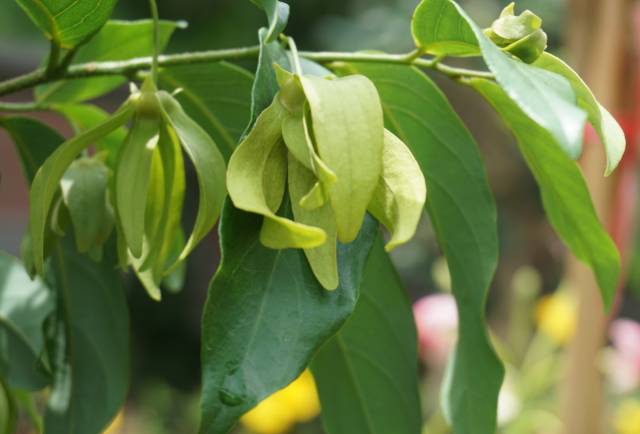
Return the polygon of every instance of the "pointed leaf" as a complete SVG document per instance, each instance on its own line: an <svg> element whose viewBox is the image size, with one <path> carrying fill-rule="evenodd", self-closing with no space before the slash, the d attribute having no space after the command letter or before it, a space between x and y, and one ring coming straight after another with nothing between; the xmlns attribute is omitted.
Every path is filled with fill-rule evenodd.
<svg viewBox="0 0 640 434"><path fill-rule="evenodd" d="M386 245L384 250L389 251L401 244L405 243L413 237L422 214L426 198L426 187L424 177L418 164L406 145L391 132L385 129L385 136L383 152L383 169L371 202L368 206L368 210L391 232L392 237Z"/></svg>
<svg viewBox="0 0 640 434"><path fill-rule="evenodd" d="M103 61L120 61L140 57L151 56L153 52L153 22L149 19L144 20L130 21L111 20L85 45L80 48L74 57L74 64ZM83 101L96 98L109 92L126 83L126 78L119 76L106 76L66 80L62 80L36 87L35 92L36 98L40 101L50 103L66 103ZM174 30L182 25L179 23L162 20L160 24L160 49L164 50Z"/></svg>
<svg viewBox="0 0 640 434"><path fill-rule="evenodd" d="M289 17L289 4L275 0L252 0L252 2L263 9L267 15L269 26L265 38L265 42L271 42L276 40L278 36L285 28Z"/></svg>
<svg viewBox="0 0 640 434"><path fill-rule="evenodd" d="M198 181L199 193L199 205L193 229L182 252L178 258L178 262L184 260L193 249L214 226L218 218L226 196L225 177L226 168L224 160L217 146L208 134L194 121L186 114L178 102L168 93L160 91L158 95L163 111L163 115L167 123L171 125L185 152L189 157L195 169Z"/></svg>
<svg viewBox="0 0 640 434"><path fill-rule="evenodd" d="M350 244L339 246L340 279L341 285L336 291L326 291L318 283L301 252L293 249L274 250L263 247L259 241L260 216L235 210L227 200L221 221L220 233L223 256L222 263L211 284L203 318L203 332L202 357L203 363L202 434L221 434L227 432L242 414L254 406L261 400L294 380L304 369L317 348L340 327L355 305L363 267L371 244L376 234L376 223L368 218L357 240Z"/></svg>
<svg viewBox="0 0 640 434"><path fill-rule="evenodd" d="M50 379L46 370L41 364L40 357L44 350L43 323L54 307L53 295L38 277L32 281L19 261L6 253L0 251L0 379L4 379L9 386L19 389L36 390L43 388L49 383Z"/></svg>
<svg viewBox="0 0 640 434"><path fill-rule="evenodd" d="M444 25L439 23L440 18L446 21L446 28L458 30L459 41L468 41L469 31L475 34L476 41L489 68L495 75L497 81L515 103L532 119L550 132L559 146L572 158L577 158L581 152L586 113L576 106L576 97L568 81L559 75L524 63L515 59L495 45L471 19L461 7L453 0L423 0L414 13L412 25L414 36L422 34L420 30ZM419 47L426 47L437 42L437 34L416 41ZM456 10L458 15L451 13L441 17L432 11L442 9L450 11ZM455 33L447 33L447 40L455 37Z"/></svg>
<svg viewBox="0 0 640 434"><path fill-rule="evenodd" d="M543 129L530 120L507 96L497 85L484 80L472 80L472 86L485 97L499 114L516 137L521 151L540 187L544 207L551 224L576 257L592 268L599 284L605 307L610 308L613 301L620 274L620 257L616 247L599 220L591 200L587 186L577 165L568 158L554 146L553 138Z"/></svg>
<svg viewBox="0 0 640 434"><path fill-rule="evenodd" d="M336 335L323 346L313 360L311 367L317 382L322 408L322 418L327 434L419 434L421 430L421 410L418 392L417 339L411 308L392 263L382 248L382 241L379 237L373 248L365 269L359 297L354 313Z"/></svg>
<svg viewBox="0 0 640 434"><path fill-rule="evenodd" d="M159 76L159 85L168 91L180 90L176 97L184 109L211 137L218 146L221 153L228 160L249 120L252 76L249 72L237 66L223 62L216 63L184 65L161 68Z"/></svg>
<svg viewBox="0 0 640 434"><path fill-rule="evenodd" d="M17 0L18 3L32 20L43 32L47 38L64 48L72 48L85 42L87 38L100 29L110 16L117 0L87 0L83 1L71 0Z"/></svg>
<svg viewBox="0 0 640 434"><path fill-rule="evenodd" d="M336 218L339 241L351 242L357 234L372 196L382 168L383 126L383 117L379 97L373 84L364 76L351 76L332 80L311 76L303 76L301 80L311 113L313 133L320 157L339 179L330 191L330 199Z"/></svg>
<svg viewBox="0 0 640 434"><path fill-rule="evenodd" d="M544 53L533 65L558 74L566 78L570 83L577 97L578 106L587 112L589 121L595 129L599 136L604 146L607 157L607 166L605 171L605 175L611 174L622 158L626 145L626 141L624 133L621 127L606 109L598 103L594 95L578 74L569 67L565 62L549 53Z"/></svg>
<svg viewBox="0 0 640 434"><path fill-rule="evenodd" d="M452 416L453 430L455 434L495 434L497 399L503 376L503 369L490 344L487 336L484 313L485 301L498 259L498 245L495 203L489 188L484 166L474 140L437 86L424 74L412 67L365 64L349 64L349 71L367 75L377 87L384 108L386 126L408 145L425 175L428 190L427 209L441 248L446 256L452 281L452 289L458 304L460 327L455 360L451 377L451 387L444 406Z"/></svg>
<svg viewBox="0 0 640 434"><path fill-rule="evenodd" d="M266 231L271 236L260 238L271 248L304 247L309 248L319 246L325 242L326 235L321 229L299 223L276 215L269 206L264 189L272 187L264 184L264 172L268 158L273 149L278 146L283 146L280 127L285 111L276 99L258 118L254 127L238 147L230 159L227 180L229 194L236 208L266 216L265 224L274 226ZM282 173L282 180L286 178L286 173Z"/></svg>
<svg viewBox="0 0 640 434"><path fill-rule="evenodd" d="M60 145L47 159L38 171L31 186L30 197L29 233L31 238L35 268L41 276L44 271L44 239L46 222L50 208L61 179L66 169L81 151L100 138L122 126L131 116L133 112L133 107L128 101L107 120Z"/></svg>

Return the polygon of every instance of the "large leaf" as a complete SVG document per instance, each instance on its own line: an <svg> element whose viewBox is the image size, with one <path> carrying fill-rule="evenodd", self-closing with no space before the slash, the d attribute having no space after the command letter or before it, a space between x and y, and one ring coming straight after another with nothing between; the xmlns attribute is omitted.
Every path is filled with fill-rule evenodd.
<svg viewBox="0 0 640 434"><path fill-rule="evenodd" d="M180 90L176 96L186 112L213 138L226 160L231 155L239 138L246 126L250 115L250 106L252 79L252 75L244 69L224 62L216 63L173 66L160 69L159 80L159 85L169 91Z"/></svg>
<svg viewBox="0 0 640 434"><path fill-rule="evenodd" d="M50 434L100 434L124 403L129 385L129 321L125 295L118 274L115 270L117 262L113 242L100 263L77 253L72 239L61 240L53 257L53 285L58 295L58 306L50 349L50 354L53 373L53 383L45 417L45 433Z"/></svg>
<svg viewBox="0 0 640 434"><path fill-rule="evenodd" d="M4 379L10 387L34 391L48 385L49 379L45 369L41 366L40 359L44 349L44 338L42 332L42 327L45 319L52 312L54 305L53 295L40 279L31 280L19 261L6 253L0 252L0 379Z"/></svg>
<svg viewBox="0 0 640 434"><path fill-rule="evenodd" d="M317 348L336 331L352 311L356 303L362 272L369 250L377 231L375 220L368 218L358 238L352 243L338 247L340 285L336 291L326 291L315 278L301 250L288 249L280 250L268 249L259 242L261 216L237 211L228 200L221 220L220 233L223 256L222 263L211 284L203 318L202 362L203 366L203 413L201 433L220 434L227 432L241 415L269 395L293 381L304 369Z"/></svg>
<svg viewBox="0 0 640 434"><path fill-rule="evenodd" d="M17 0L18 3L44 33L46 37L63 48L72 48L82 43L91 35L100 29L108 19L117 0Z"/></svg>
<svg viewBox="0 0 640 434"><path fill-rule="evenodd" d="M427 208L439 242L447 259L451 275L453 292L457 300L460 319L459 339L452 374L452 384L445 405L452 417L455 434L493 434L495 429L497 398L503 375L503 369L490 344L486 333L484 313L485 299L498 260L498 247L495 204L487 182L485 170L475 142L436 85L421 72L411 67L367 64L350 64L347 71L365 74L374 82L380 94L385 114L386 126L408 145L421 167L427 182Z"/></svg>
<svg viewBox="0 0 640 434"><path fill-rule="evenodd" d="M559 146L572 158L577 158L581 152L586 113L576 106L576 97L568 81L559 75L527 64L515 59L495 45L471 19L461 7L453 0L423 0L415 11L412 24L413 33L418 45L426 48L441 42L449 43L456 38L456 32L452 29L457 29L457 40L469 44L470 30L475 36L476 41L489 68L495 75L498 83L521 109L536 122L549 131ZM443 36L438 32L429 32L424 29L444 28L449 29ZM441 15L432 13L436 10L447 10L447 14Z"/></svg>
<svg viewBox="0 0 640 434"><path fill-rule="evenodd" d="M322 408L322 419L328 434L419 434L421 430L421 411L418 392L416 334L410 305L393 265L382 247L382 240L378 239L365 268L360 294L355 311L336 335L322 347L314 359L311 366L317 382Z"/></svg>
<svg viewBox="0 0 640 434"><path fill-rule="evenodd" d="M496 84L485 80L474 80L470 83L486 98L500 115L518 140L520 149L536 180L540 187L544 207L552 225L560 237L577 257L592 268L600 287L605 306L609 308L614 298L620 271L620 257L615 245L601 224L595 211L588 189L578 166L559 151L549 133L537 125L520 110Z"/></svg>
<svg viewBox="0 0 640 434"><path fill-rule="evenodd" d="M250 0L255 4L263 9L266 13L269 25L266 35L265 41L270 42L274 41L286 26L289 16L289 5L285 2L274 0Z"/></svg>
<svg viewBox="0 0 640 434"><path fill-rule="evenodd" d="M125 21L114 20L108 22L88 43L80 48L74 58L74 63L126 60L137 57L150 56L153 52L153 20ZM38 86L35 91L38 100L49 103L63 103L83 101L97 97L109 92L125 83L126 79L120 76L109 76L57 81L55 83ZM167 45L174 30L182 24L176 22L160 21L160 48L163 49Z"/></svg>
<svg viewBox="0 0 640 434"><path fill-rule="evenodd" d="M607 157L607 166L605 171L605 175L609 175L614 170L621 159L625 149L626 141L623 130L613 117L603 106L599 104L591 91L578 74L569 67L565 62L549 53L543 53L534 64L536 66L563 76L570 82L577 97L578 106L587 112L589 121L593 126L597 132L604 146Z"/></svg>

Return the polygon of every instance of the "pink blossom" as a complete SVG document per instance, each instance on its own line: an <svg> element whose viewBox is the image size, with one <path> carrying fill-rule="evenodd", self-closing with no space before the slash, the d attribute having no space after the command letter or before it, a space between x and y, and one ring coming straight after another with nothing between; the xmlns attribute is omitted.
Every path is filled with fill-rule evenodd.
<svg viewBox="0 0 640 434"><path fill-rule="evenodd" d="M449 294L436 294L423 297L414 303L413 311L417 329L419 346L419 352L421 359L435 367L443 366L456 341L458 322L457 310L453 296Z"/></svg>
<svg viewBox="0 0 640 434"><path fill-rule="evenodd" d="M608 362L610 378L613 386L616 390L622 393L631 391L640 386L640 323L629 319L617 319L611 323L609 332L614 351L610 356Z"/></svg>

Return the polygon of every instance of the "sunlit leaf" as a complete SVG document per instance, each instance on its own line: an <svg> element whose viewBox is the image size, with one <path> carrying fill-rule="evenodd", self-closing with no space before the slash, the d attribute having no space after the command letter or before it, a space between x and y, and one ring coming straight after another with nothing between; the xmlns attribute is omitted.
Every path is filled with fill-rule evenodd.
<svg viewBox="0 0 640 434"><path fill-rule="evenodd" d="M600 288L604 304L608 309L612 305L620 273L620 257L616 247L598 219L586 184L578 166L557 149L552 137L543 129L529 119L507 96L498 86L491 82L483 80L474 80L470 83L488 100L517 138L520 149L540 188L544 207L550 222L560 237L567 245L574 255L593 269Z"/></svg>

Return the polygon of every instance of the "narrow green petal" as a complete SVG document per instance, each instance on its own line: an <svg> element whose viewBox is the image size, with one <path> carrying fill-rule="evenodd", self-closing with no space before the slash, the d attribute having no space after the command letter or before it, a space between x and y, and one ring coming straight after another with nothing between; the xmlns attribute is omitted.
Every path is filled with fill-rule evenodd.
<svg viewBox="0 0 640 434"><path fill-rule="evenodd" d="M261 241L265 246L278 249L285 248L303 248L321 245L326 239L325 233L321 229L297 223L285 218L277 216L269 205L265 189L265 173L270 154L277 147L282 145L281 124L285 110L276 99L269 107L258 116L254 127L238 147L230 158L227 176L227 185L230 196L236 208L255 213L265 216L261 237ZM287 172L283 172L280 176L284 180Z"/></svg>
<svg viewBox="0 0 640 434"><path fill-rule="evenodd" d="M319 182L315 182L309 191L300 199L299 204L301 207L307 210L313 210L318 208L325 204L327 197L321 182L317 181Z"/></svg>
<svg viewBox="0 0 640 434"><path fill-rule="evenodd" d="M410 240L414 235L423 210L426 199L426 183L419 165L405 144L397 137L386 129L383 152L383 167L381 176L368 209L391 233L391 238L384 248L389 251L398 246Z"/></svg>
<svg viewBox="0 0 640 434"><path fill-rule="evenodd" d="M367 206L371 199L382 169L383 128L383 114L377 90L370 80L360 75L353 75L342 78L327 79L310 76L300 77L311 112L313 136L320 158L336 175L338 180L330 192L330 199L336 218L338 239L345 244L354 240L363 222Z"/></svg>
<svg viewBox="0 0 640 434"><path fill-rule="evenodd" d="M314 190L314 185L318 185L314 174L302 165L290 152L289 154L288 177L289 192L291 197L293 213L296 221L322 228L327 235L327 241L319 247L305 249L304 251L314 274L322 286L328 290L335 290L339 283L337 259L337 231L334 212L328 202L318 208L311 210L303 208L300 203L310 189Z"/></svg>
<svg viewBox="0 0 640 434"><path fill-rule="evenodd" d="M31 237L34 263L37 273L41 275L44 273L44 247L45 227L51 204L58 189L59 183L67 168L80 152L91 144L125 124L132 115L134 110L133 105L128 101L108 119L83 133L67 141L54 151L40 168L36 174L31 187L30 198L29 232Z"/></svg>

